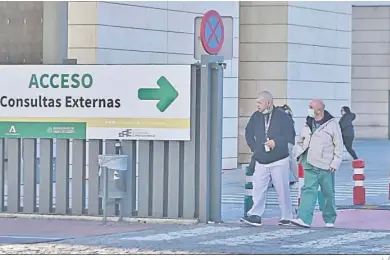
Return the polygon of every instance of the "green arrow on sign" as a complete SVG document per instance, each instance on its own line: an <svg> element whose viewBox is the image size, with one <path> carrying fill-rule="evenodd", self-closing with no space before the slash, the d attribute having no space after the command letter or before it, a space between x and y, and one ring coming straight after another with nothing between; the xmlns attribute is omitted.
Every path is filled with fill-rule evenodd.
<svg viewBox="0 0 390 260"><path fill-rule="evenodd" d="M177 91L169 81L163 76L162 75L157 82L157 86L158 84L159 88L142 88L138 90L138 98L141 100L159 100L158 104L157 102L157 108L161 111L159 112L164 112L174 101L178 96L179 95Z"/></svg>

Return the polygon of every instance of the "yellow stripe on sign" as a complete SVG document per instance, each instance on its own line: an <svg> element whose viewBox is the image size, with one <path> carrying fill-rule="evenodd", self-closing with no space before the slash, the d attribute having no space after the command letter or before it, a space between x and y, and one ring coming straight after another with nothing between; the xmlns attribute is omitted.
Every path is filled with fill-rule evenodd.
<svg viewBox="0 0 390 260"><path fill-rule="evenodd" d="M190 129L190 119L176 118L79 118L47 117L19 117L15 118L7 117L0 117L0 121L9 122L83 122L87 123L87 127L91 127L102 128L106 127L109 128L159 128L182 129Z"/></svg>

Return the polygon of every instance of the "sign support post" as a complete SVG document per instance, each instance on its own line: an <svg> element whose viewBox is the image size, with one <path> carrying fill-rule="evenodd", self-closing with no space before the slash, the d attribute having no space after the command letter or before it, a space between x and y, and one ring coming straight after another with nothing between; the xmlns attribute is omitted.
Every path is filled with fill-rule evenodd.
<svg viewBox="0 0 390 260"><path fill-rule="evenodd" d="M210 94L211 94L211 104L210 108L211 122L211 138L210 142L211 150L210 157L211 161L210 165L211 171L211 183L213 183L211 190L211 218L216 222L221 222L221 211L222 189L222 154L223 122L223 65L221 64L223 61L223 57L219 56L214 56L213 59L216 59L216 63L211 64L211 82L212 86Z"/></svg>
<svg viewBox="0 0 390 260"><path fill-rule="evenodd" d="M202 55L201 66L201 71L200 108L200 122L204 122L200 126L200 149L199 174L200 198L199 217L201 221L209 219L215 222L221 222L222 166L222 123L223 119L222 115L223 111L223 56Z"/></svg>
<svg viewBox="0 0 390 260"><path fill-rule="evenodd" d="M225 54L232 57L232 39L233 35L232 30L232 18L221 17L217 11L213 10L209 10L199 19L195 18L195 32L199 34L195 38L195 48L194 57L200 60L200 74L199 102L197 99L197 110L199 114L199 156L199 200L199 221L208 223L208 221L221 222L222 172L223 104L223 74ZM225 22L227 22L228 35L227 33L228 44L224 45L226 40L225 33Z"/></svg>

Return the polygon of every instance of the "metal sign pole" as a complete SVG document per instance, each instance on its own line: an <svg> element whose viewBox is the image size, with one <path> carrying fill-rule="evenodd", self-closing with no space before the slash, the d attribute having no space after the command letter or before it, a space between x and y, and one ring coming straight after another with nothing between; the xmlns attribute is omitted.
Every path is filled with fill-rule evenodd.
<svg viewBox="0 0 390 260"><path fill-rule="evenodd" d="M233 54L233 17L223 17L215 10L209 10L201 17L196 17L194 21L195 32L194 37L194 58L201 61L201 72L199 104L197 104L201 123L197 130L199 131L199 161L198 165L199 169L199 197L199 221L208 223L208 221L221 222L222 172L222 146L223 102L223 79L224 59L232 60Z"/></svg>
<svg viewBox="0 0 390 260"><path fill-rule="evenodd" d="M222 185L222 154L223 122L223 65L219 62L210 64L211 68L211 88L210 95L211 93L210 116L211 121L210 128L210 132L211 136L210 141L210 176L211 188L210 192L211 196L210 201L210 217L211 221L218 222L222 222L221 215ZM223 57L221 57L219 61L223 61Z"/></svg>
<svg viewBox="0 0 390 260"><path fill-rule="evenodd" d="M218 56L202 55L201 64L201 78L200 101L200 122L203 122L200 126L200 144L199 148L200 152L199 169L199 200L200 204L199 211L199 218L201 222L215 221L219 222L221 219L221 195L222 145L222 94L222 84L223 80L222 75L219 71L220 64L223 60L223 56Z"/></svg>
<svg viewBox="0 0 390 260"><path fill-rule="evenodd" d="M103 223L106 224L107 222L107 209L108 191L108 169L107 167L103 167L102 171L103 175L103 194L102 198L103 216Z"/></svg>
<svg viewBox="0 0 390 260"><path fill-rule="evenodd" d="M199 152L198 177L199 183L198 188L199 200L199 220L203 223L207 223L209 219L209 205L210 191L209 156L210 150L209 146L210 144L209 140L210 136L209 128L210 120L209 114L210 98L210 87L209 70L208 59L202 60L201 65L200 88L197 90L200 92L199 97L199 102L197 102L199 115L199 122L200 122L198 130L199 132L199 146L198 154ZM205 58L208 56L204 56Z"/></svg>

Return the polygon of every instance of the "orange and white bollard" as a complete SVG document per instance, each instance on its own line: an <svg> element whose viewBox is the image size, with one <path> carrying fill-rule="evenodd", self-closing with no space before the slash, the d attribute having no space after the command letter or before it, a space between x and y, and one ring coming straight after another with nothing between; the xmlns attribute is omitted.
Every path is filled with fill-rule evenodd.
<svg viewBox="0 0 390 260"><path fill-rule="evenodd" d="M298 206L300 205L301 199L301 190L304 184L304 169L302 165L303 164L299 164L298 167L298 182L299 186L298 191Z"/></svg>
<svg viewBox="0 0 390 260"><path fill-rule="evenodd" d="M365 177L364 172L365 164L363 160L359 159L352 161L352 166L354 170L353 177L354 182L353 195L353 204L356 205L365 205L366 201L365 194L365 190L364 183Z"/></svg>

